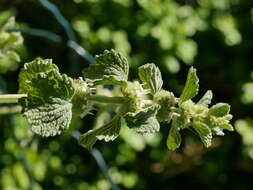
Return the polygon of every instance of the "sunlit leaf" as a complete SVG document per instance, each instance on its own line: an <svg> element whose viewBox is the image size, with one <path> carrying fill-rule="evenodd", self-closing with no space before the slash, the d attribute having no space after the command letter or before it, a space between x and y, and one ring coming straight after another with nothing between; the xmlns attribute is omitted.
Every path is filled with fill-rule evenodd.
<svg viewBox="0 0 253 190"><path fill-rule="evenodd" d="M179 104L180 104L188 100L193 98L193 97L197 95L199 88L199 80L196 73L196 69L195 69L192 67L191 67L188 73L187 80L183 91L180 97Z"/></svg>
<svg viewBox="0 0 253 190"><path fill-rule="evenodd" d="M129 65L127 59L122 55L114 50L105 50L104 53L95 57L96 61L96 64L91 64L88 68L84 70L84 77L92 80L97 84L113 84L122 85L126 83L128 79Z"/></svg>
<svg viewBox="0 0 253 190"><path fill-rule="evenodd" d="M154 94L160 91L162 87L163 83L163 82L160 70L159 69L155 64L151 63L147 64L146 64L140 67L139 67L138 71L139 77L143 84L144 84L144 88L149 89L150 89L152 94Z"/></svg>

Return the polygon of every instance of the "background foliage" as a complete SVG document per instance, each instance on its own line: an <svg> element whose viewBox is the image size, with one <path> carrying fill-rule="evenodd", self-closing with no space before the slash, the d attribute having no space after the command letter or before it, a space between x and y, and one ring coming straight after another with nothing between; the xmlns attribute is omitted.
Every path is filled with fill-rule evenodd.
<svg viewBox="0 0 253 190"><path fill-rule="evenodd" d="M253 170L253 93L252 56L253 42L252 38L253 28L253 2L249 0L101 0L52 0L71 24L74 29L79 43L93 55L100 53L105 49L114 48L129 57L131 69L130 74L132 79L137 77L136 67L147 62L154 62L161 68L164 81L164 87L175 92L179 95L183 87L189 65L193 64L197 68L201 87L200 96L208 89L213 89L215 102L225 101L231 104L231 111L234 116L233 122L238 132L230 133L223 138L216 137L211 148L205 149L198 139L190 132L184 130L183 135L187 136L179 150L174 152L168 151L165 143L168 129L162 127L161 132L153 136L140 136L126 129L122 130L121 137L111 143L97 143L96 147L102 152L114 181L123 189L177 189L194 185L199 188L212 189L250 189ZM79 128L83 133L99 123L102 119L108 117L102 111L98 120L94 121L92 114L81 120L72 121L71 130L57 137L42 139L32 134L28 128L26 121L21 115L0 115L0 171L0 189L6 190L21 189L74 189L105 190L110 189L110 185L97 166L95 161L89 152L78 145L75 139L70 136L71 131ZM1 0L0 5L0 20L1 26L10 16L15 16L18 24L16 27L23 31L24 45L15 47L15 51L21 55L21 61L18 69L16 62L6 61L9 57L1 53L0 60L0 93L16 93L18 88L17 77L20 69L26 61L30 61L38 56L45 58L52 58L59 67L61 71L75 77L80 76L82 68L87 67L88 62L81 58L64 43L56 43L57 38L52 36L55 41L49 40L50 34L40 38L34 29L43 29L59 34L65 43L67 37L65 32L49 11L42 7L39 0ZM1 105L0 112L4 110Z"/></svg>

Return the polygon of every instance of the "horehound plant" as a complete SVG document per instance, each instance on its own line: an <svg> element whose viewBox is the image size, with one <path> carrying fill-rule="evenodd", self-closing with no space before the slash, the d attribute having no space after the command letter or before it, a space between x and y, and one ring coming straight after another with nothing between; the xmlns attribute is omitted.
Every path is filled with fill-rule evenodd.
<svg viewBox="0 0 253 190"><path fill-rule="evenodd" d="M139 81L128 81L129 67L127 59L119 53L114 50L105 50L104 53L95 57L97 63L91 65L83 71L83 76L77 79L73 79L64 74L61 74L57 66L53 64L51 59L42 59L38 58L31 62L25 64L19 75L19 94L12 97L18 99L23 108L23 114L27 119L32 131L37 134L43 137L55 136L60 134L69 127L73 116L78 116L83 117L92 111L96 107L112 104L114 109L114 114L110 120L98 128L92 129L80 136L79 143L86 148L91 149L95 142L99 140L112 141L118 137L122 127L128 127L134 130L138 133L155 133L160 131L160 123L163 122L170 126L169 134L167 140L167 145L170 150L174 150L180 146L181 140L180 130L189 128L193 128L199 136L205 147L211 146L212 135L224 135L223 129L233 131L233 127L229 122L233 116L229 114L230 106L225 103L219 103L209 107L212 97L212 91L208 90L200 100L196 103L191 100L198 94L199 84L199 80L195 70L192 66L189 70L186 83L183 91L180 97L176 98L172 92L162 89L163 82L160 70L154 63L148 63L138 68ZM118 89L115 96L101 94L99 89L103 85L107 85L110 90Z"/></svg>

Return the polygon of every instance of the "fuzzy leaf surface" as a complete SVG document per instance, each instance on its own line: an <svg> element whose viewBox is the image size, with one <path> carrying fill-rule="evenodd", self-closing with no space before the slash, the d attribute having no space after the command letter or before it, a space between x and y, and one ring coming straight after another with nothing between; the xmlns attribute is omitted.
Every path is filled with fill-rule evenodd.
<svg viewBox="0 0 253 190"><path fill-rule="evenodd" d="M180 129L177 123L178 122L173 121L171 126L167 140L167 146L169 150L174 150L178 148L180 146L181 142L181 136L179 132L179 128Z"/></svg>
<svg viewBox="0 0 253 190"><path fill-rule="evenodd" d="M210 108L209 113L211 115L218 117L222 117L228 114L229 114L230 110L230 105L225 103L219 103L215 105Z"/></svg>
<svg viewBox="0 0 253 190"><path fill-rule="evenodd" d="M150 89L152 94L156 94L155 93L160 91L162 87L163 83L163 82L160 70L159 69L155 64L151 63L147 64L146 64L140 67L139 67L138 71L139 77L143 84L144 84L144 88L149 89Z"/></svg>
<svg viewBox="0 0 253 190"><path fill-rule="evenodd" d="M122 123L121 117L116 116L114 119L113 119L108 123L99 128L92 130L91 130L84 134L80 136L79 140L79 144L88 149L91 149L97 140L105 140L106 142L111 141L112 141L118 137Z"/></svg>
<svg viewBox="0 0 253 190"><path fill-rule="evenodd" d="M208 90L198 102L197 104L202 105L208 107L209 104L211 104L211 101L213 97L213 94L211 90Z"/></svg>
<svg viewBox="0 0 253 190"><path fill-rule="evenodd" d="M183 91L180 97L179 104L181 104L186 101L193 98L194 97L198 94L199 86L199 81L196 71L197 70L192 67L191 67L188 73L187 80Z"/></svg>
<svg viewBox="0 0 253 190"><path fill-rule="evenodd" d="M72 109L72 104L64 100L57 98L53 98L49 100L48 101L48 102L42 105L38 106L34 108L28 109L24 113L30 125L33 132L43 137L55 136L56 135L61 134L61 132L69 127L72 116L71 107Z"/></svg>
<svg viewBox="0 0 253 190"><path fill-rule="evenodd" d="M104 53L95 57L96 61L96 64L94 64L90 65L87 69L84 69L84 77L94 81L95 84L109 84L122 85L126 83L128 79L129 67L129 65L127 59L122 55L114 50L105 50Z"/></svg>
<svg viewBox="0 0 253 190"><path fill-rule="evenodd" d="M20 32L13 32L9 31L9 30L14 28L15 24L15 20L13 16L3 23L0 23L0 73L4 73L8 71L9 70L16 70L18 66L18 62L20 62L20 57L16 51L16 48L21 45L22 45L23 41L23 38Z"/></svg>
<svg viewBox="0 0 253 190"><path fill-rule="evenodd" d="M126 123L129 128L132 128L137 131L135 132L142 133L154 133L159 131L160 127L160 125L156 118L157 110L158 112L159 107L158 105L154 105L146 108L136 113L130 112L127 113L124 117Z"/></svg>
<svg viewBox="0 0 253 190"><path fill-rule="evenodd" d="M193 128L196 130L200 137L202 142L203 142L204 146L207 147L211 146L212 134L212 132L210 128L205 124L201 122L193 122Z"/></svg>
<svg viewBox="0 0 253 190"><path fill-rule="evenodd" d="M43 60L41 59L37 59L25 64L19 76L19 93L26 94L29 96L20 100L21 106L22 104L24 110L24 114L27 118L32 130L36 133L44 137L60 134L63 129L68 129L72 115L72 110L71 112L72 105L70 102L75 92L72 79L63 74L61 75L56 65L52 63L52 60L48 59Z"/></svg>

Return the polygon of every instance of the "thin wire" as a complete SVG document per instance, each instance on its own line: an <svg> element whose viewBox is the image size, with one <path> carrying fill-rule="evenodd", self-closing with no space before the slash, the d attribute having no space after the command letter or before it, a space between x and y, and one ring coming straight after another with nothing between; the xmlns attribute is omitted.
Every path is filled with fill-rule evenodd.
<svg viewBox="0 0 253 190"><path fill-rule="evenodd" d="M94 64L95 62L95 61L92 55L81 46L75 42L70 40L65 43L62 37L52 32L46 30L33 28L30 28L26 30L24 29L16 29L13 31L18 31L24 34L31 35L29 36L41 37L47 39L56 43L64 44L71 49L82 58L90 64Z"/></svg>
<svg viewBox="0 0 253 190"><path fill-rule="evenodd" d="M42 37L52 41L56 43L63 43L67 46L72 49L80 56L84 59L88 61L90 64L94 64L96 62L95 61L92 55L87 52L83 47L73 41L69 41L65 44L62 38L58 35L52 32L40 29L31 29L27 30L17 30L19 31L26 34L39 37ZM94 158L104 175L108 180L111 186L112 190L120 190L120 188L113 182L112 178L109 173L108 168L104 159L103 158L102 154L97 149L93 149L89 151L90 153ZM72 137L77 140L78 140L80 135L81 135L79 131L75 131L72 133Z"/></svg>
<svg viewBox="0 0 253 190"><path fill-rule="evenodd" d="M71 26L68 21L64 18L59 9L53 4L47 0L36 0L49 11L51 12L57 21L63 28L67 35L68 39L68 40L65 45L70 48L74 50L77 54L86 60L91 64L95 63L93 56L77 43L76 38ZM120 189L113 181L109 173L108 168L104 159L103 158L102 154L96 149L92 149L90 152L96 161L98 165L104 174L107 178L111 185L112 190L120 190ZM64 44L64 40L59 36L55 34L48 31L36 29L32 29L28 34L35 35L43 37L47 37L48 39L58 43L63 42ZM75 131L74 133L73 131L72 137L78 140L80 133L79 131ZM77 68L77 65L74 65L74 68Z"/></svg>
<svg viewBox="0 0 253 190"><path fill-rule="evenodd" d="M90 154L93 156L102 172L109 182L111 186L112 190L120 190L120 189L113 181L111 176L110 176L108 168L104 159L102 155L98 149L94 148L93 147L90 151L89 149ZM78 141L79 138L81 134L79 131L75 131L72 134L71 133L72 137Z"/></svg>
<svg viewBox="0 0 253 190"><path fill-rule="evenodd" d="M33 28L28 28L30 29L17 29L13 31L18 31L23 33L26 34L33 36L46 38L47 39L56 43L63 43L63 41L62 37L52 32L46 30Z"/></svg>
<svg viewBox="0 0 253 190"><path fill-rule="evenodd" d="M81 46L77 43L74 41L69 40L66 44L69 48L73 49L77 54L86 59L89 63L90 64L95 64L95 60L92 55Z"/></svg>
<svg viewBox="0 0 253 190"><path fill-rule="evenodd" d="M47 0L37 0L39 3L53 15L58 23L62 26L66 34L68 41L72 41L77 42L74 32L69 22L65 18L60 11L54 4ZM78 57L75 56L75 54L71 57L73 58L71 67L69 69L69 73L71 76L75 76L78 72L80 70L79 67L79 62Z"/></svg>
<svg viewBox="0 0 253 190"><path fill-rule="evenodd" d="M39 3L49 11L50 11L57 21L63 28L66 33L66 36L67 34L69 40L76 41L76 38L73 30L72 29L72 28L68 21L64 17L61 13L60 11L54 4L47 0L37 0Z"/></svg>

